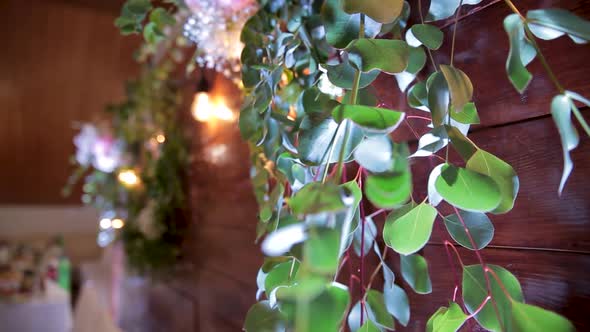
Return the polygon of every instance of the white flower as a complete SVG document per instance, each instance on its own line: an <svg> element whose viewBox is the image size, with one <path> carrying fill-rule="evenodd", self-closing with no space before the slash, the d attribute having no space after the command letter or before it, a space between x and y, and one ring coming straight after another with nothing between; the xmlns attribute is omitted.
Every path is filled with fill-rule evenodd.
<svg viewBox="0 0 590 332"><path fill-rule="evenodd" d="M79 134L74 137L74 143L77 149L76 152L76 160L80 165L84 166L88 166L92 162L93 154L93 148L94 144L98 138L98 130L92 125L88 124L84 124Z"/></svg>
<svg viewBox="0 0 590 332"><path fill-rule="evenodd" d="M108 173L113 172L121 163L123 155L123 142L114 140L110 135L104 135L100 133L98 128L91 124L84 124L79 134L74 139L74 143L76 147L76 160L80 165L85 166L91 165L98 170Z"/></svg>

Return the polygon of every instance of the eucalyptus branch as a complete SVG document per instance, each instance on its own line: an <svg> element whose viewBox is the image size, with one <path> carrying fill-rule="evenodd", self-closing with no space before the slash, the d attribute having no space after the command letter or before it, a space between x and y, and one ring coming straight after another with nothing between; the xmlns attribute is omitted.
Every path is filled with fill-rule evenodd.
<svg viewBox="0 0 590 332"><path fill-rule="evenodd" d="M590 127L583 117L581 113L573 101L571 101L571 105L572 111L580 123L587 135L590 136Z"/></svg>
<svg viewBox="0 0 590 332"><path fill-rule="evenodd" d="M458 24L458 20L461 9L462 3L463 5L463 0L461 0L457 9L457 11L454 18L454 22L452 38L451 51L450 61L450 65L453 66L455 47L456 33Z"/></svg>

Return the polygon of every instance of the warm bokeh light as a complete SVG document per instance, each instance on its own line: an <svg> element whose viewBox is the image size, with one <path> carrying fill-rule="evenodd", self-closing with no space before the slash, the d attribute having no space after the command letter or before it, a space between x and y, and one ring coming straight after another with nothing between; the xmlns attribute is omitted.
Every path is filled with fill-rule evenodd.
<svg viewBox="0 0 590 332"><path fill-rule="evenodd" d="M121 171L118 175L118 179L123 185L131 187L139 184L140 180L135 171L131 170L123 170L125 171Z"/></svg>
<svg viewBox="0 0 590 332"><path fill-rule="evenodd" d="M112 220L112 227L115 229L119 229L123 227L124 225L124 221L121 219L117 218Z"/></svg>
<svg viewBox="0 0 590 332"><path fill-rule="evenodd" d="M197 121L206 122L216 119L224 121L230 122L235 120L235 116L232 110L229 108L221 97L213 98L206 92L197 92L195 95L192 105L192 114Z"/></svg>
<svg viewBox="0 0 590 332"><path fill-rule="evenodd" d="M107 218L102 218L99 223L100 228L103 229L108 229L112 226L112 222L111 219Z"/></svg>
<svg viewBox="0 0 590 332"><path fill-rule="evenodd" d="M199 92L195 94L195 96L192 105L192 113L194 117L198 121L204 122L208 121L211 116L211 106L209 102L209 96L207 92Z"/></svg>
<svg viewBox="0 0 590 332"><path fill-rule="evenodd" d="M158 134L156 137L156 141L161 144L162 143L164 143L166 139L164 135L162 134Z"/></svg>

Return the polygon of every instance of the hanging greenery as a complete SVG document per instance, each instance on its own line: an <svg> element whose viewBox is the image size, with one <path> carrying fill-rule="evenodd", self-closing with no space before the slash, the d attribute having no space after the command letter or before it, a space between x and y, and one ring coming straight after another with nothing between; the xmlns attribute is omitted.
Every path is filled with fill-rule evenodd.
<svg viewBox="0 0 590 332"><path fill-rule="evenodd" d="M78 167L66 188L66 194L80 178L84 177L82 202L96 207L100 214L98 245L105 246L118 238L123 243L128 264L132 272L143 274L162 275L175 266L181 253L182 236L187 222L186 207L186 174L189 158L188 140L184 135L180 113L182 102L178 81L174 76L174 71L182 60L182 47L186 44L171 31L177 24L177 19L171 14L173 7L168 11L162 8L155 9L149 14L150 20L144 31L145 42L139 50L137 60L143 66L139 78L129 82L126 87L126 100L119 104L108 106L106 119L95 124L89 123L83 124L80 133L74 140L77 150L73 161ZM122 11L129 14L116 21L124 33L137 28L150 10L145 1L130 1Z"/></svg>
<svg viewBox="0 0 590 332"><path fill-rule="evenodd" d="M429 8L413 7L404 0L259 0L259 11L245 23L240 37L245 46L241 54L242 83L247 94L240 113L239 126L243 138L248 141L251 149L252 181L259 208L257 237L266 256L257 278L259 302L252 306L245 319L245 331L341 331L392 331L397 323L406 326L412 321L407 293L398 285L402 279L419 295L433 292L426 258L419 254L430 238L435 221L443 222L454 243L445 242L445 249L451 249L462 270L462 282L456 285L448 306L434 311L426 326L427 331L457 331L470 319L489 331L574 331L573 325L562 316L525 303L521 287L515 276L505 268L485 262L480 252L492 241L494 230L490 215L509 213L519 192L519 179L511 165L479 147L467 137L471 125L480 123L473 99L474 87L468 76L453 62L458 17L463 5L479 4L481 0L431 0ZM589 100L561 86L537 45L536 38L547 40L566 35L578 44L590 41L590 23L562 9L538 9L522 14L510 0L503 1L514 12L503 20L510 47L506 62L507 78L521 94L533 78L526 66L537 58L554 84L557 92L550 106L564 149L564 170L558 193L562 192L573 166L569 154L580 141L571 113L589 136L590 129L573 101L590 105ZM418 138L418 147L412 152L406 143L392 140L392 134L408 117L404 112L380 107L372 84L380 73L394 76L410 107L425 112L423 116L412 116L428 122L432 130ZM117 23L123 33L142 33L149 44L167 40L158 24L161 11L148 0L128 0ZM429 171L426 198L414 197L409 162L419 163L423 157L434 157L441 162ZM444 32L433 22L454 17L452 43L449 63L435 63L433 55L443 44ZM360 274L346 276L361 285L360 295L352 295L341 270L355 255L360 259ZM364 280L365 259L372 254L380 261L369 280ZM464 265L456 244L474 252L479 264ZM396 252L402 276L398 279L385 259ZM374 218L381 213L389 213L381 230ZM420 22L409 25L410 10L418 11ZM449 159L450 148L464 160L458 165ZM378 273L384 274L382 288L373 282ZM182 9L186 6L179 1L165 1ZM446 205L454 212L448 216L441 212ZM206 22L188 22L191 29ZM431 62L432 73L425 70L427 61Z"/></svg>
<svg viewBox="0 0 590 332"><path fill-rule="evenodd" d="M247 331L340 331L347 325L351 331L373 331L394 330L396 323L406 326L412 319L407 294L397 283L402 279L418 294L432 293L427 261L419 252L428 242L437 218L444 224L455 244L449 242L445 247L460 245L475 252L479 264L464 265L458 251L454 249L463 277L448 305L433 313L426 327L427 331L457 331L470 318L489 331L574 331L573 325L562 316L525 303L520 284L513 274L502 267L486 263L480 253L493 239L494 228L489 215L511 212L519 190L519 179L511 165L477 146L467 135L470 125L480 123L472 96L475 88L467 75L453 61L455 35L461 4L476 4L481 1L433 0L423 14L418 1L415 9L403 0L328 0L324 1L260 0L261 8L246 24L240 37L246 46L242 53L242 77L247 96L241 111L239 124L243 138L250 142L254 191L260 207L258 233L266 259L258 274L258 298L267 297L250 308L243 327ZM533 78L526 66L537 57L558 90L550 109L560 133L564 150L564 171L559 190L560 194L573 167L569 154L580 140L570 116L572 112L589 136L590 130L573 101L590 105L589 100L562 87L550 69L535 39L554 39L566 34L576 43L586 43L590 38L590 23L562 9L534 9L524 15L508 0L504 2L514 12L503 21L511 47L506 64L507 77L521 94ZM407 144L391 140L391 133L408 118L404 112L379 107L371 84L381 72L394 76L410 107L424 111L425 116L413 116L428 121L433 129L419 138L418 147L411 155ZM408 162L431 156L441 161L429 172L427 198L412 196L412 178ZM433 22L455 17L449 63L435 63L432 54L443 44L444 34ZM360 272L347 277L361 284L360 298L353 294L341 272L353 254L360 258ZM373 254L381 261L369 280L364 280L364 259ZM384 258L391 250L400 256L401 278L397 278ZM388 212L381 235L373 217ZM418 10L421 22L408 25L409 10ZM465 163L455 164L449 160L449 148L458 153ZM379 270L384 274L382 288L372 283ZM448 206L455 212L449 215L442 214L442 206ZM434 72L425 73L427 58ZM382 236L385 246L380 248L378 238Z"/></svg>

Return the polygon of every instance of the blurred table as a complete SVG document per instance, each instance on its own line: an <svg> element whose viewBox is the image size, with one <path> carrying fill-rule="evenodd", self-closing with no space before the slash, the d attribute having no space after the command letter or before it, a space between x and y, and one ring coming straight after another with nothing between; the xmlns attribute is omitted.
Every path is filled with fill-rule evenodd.
<svg viewBox="0 0 590 332"><path fill-rule="evenodd" d="M70 306L70 299L69 294L53 282L48 281L46 284L46 291L29 299L22 302L0 302L0 326L2 331L11 332L67 332L71 331L72 325L72 314Z"/></svg>

